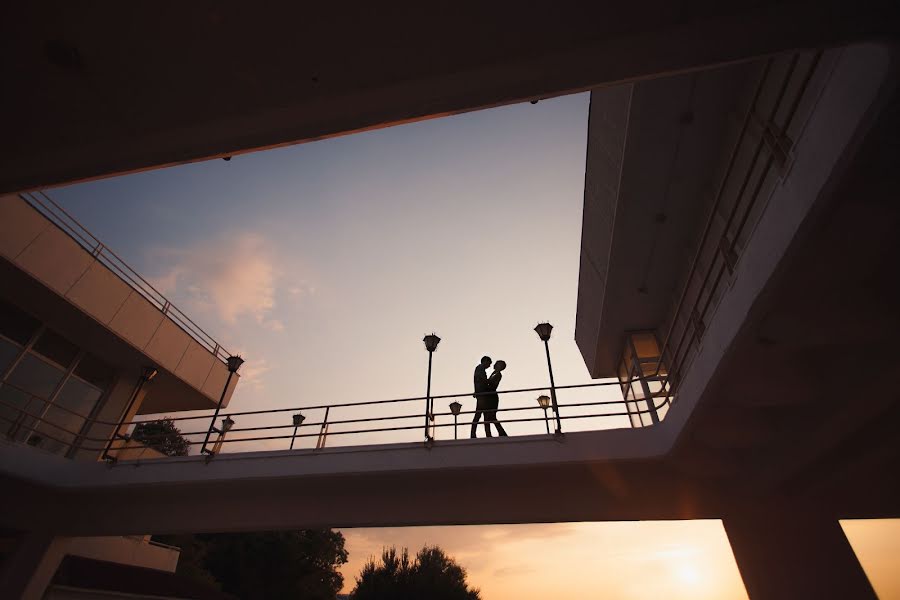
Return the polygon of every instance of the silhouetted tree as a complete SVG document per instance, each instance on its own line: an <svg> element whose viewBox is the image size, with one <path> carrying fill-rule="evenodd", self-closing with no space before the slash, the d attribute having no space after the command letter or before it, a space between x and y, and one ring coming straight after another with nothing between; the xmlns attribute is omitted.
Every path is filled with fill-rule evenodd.
<svg viewBox="0 0 900 600"><path fill-rule="evenodd" d="M434 600L480 600L480 593L477 589L469 588L466 579L466 570L460 566L440 548L425 546L417 554L415 560L410 560L408 551L405 547L399 554L394 547L383 550L380 563L376 563L374 559L370 559L363 568L356 580L356 585L351 595L352 600L417 600L423 598Z"/></svg>
<svg viewBox="0 0 900 600"><path fill-rule="evenodd" d="M153 538L181 547L183 551L176 572L197 581L213 584L224 592L245 600L334 600L343 585L343 577L338 571L339 567L347 562L348 554L344 547L345 540L340 532L327 529L273 532L182 535Z"/></svg>
<svg viewBox="0 0 900 600"><path fill-rule="evenodd" d="M188 454L190 445L175 425L173 419L166 418L137 425L131 437L136 440L168 456L184 456Z"/></svg>

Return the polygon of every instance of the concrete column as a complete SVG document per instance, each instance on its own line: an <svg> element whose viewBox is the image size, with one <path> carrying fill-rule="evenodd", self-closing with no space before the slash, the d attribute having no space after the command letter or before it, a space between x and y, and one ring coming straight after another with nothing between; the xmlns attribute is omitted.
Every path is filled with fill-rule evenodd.
<svg viewBox="0 0 900 600"><path fill-rule="evenodd" d="M66 552L69 539L58 537L46 532L26 532L20 536L11 553L0 565L0 597L4 598L26 600L41 600Z"/></svg>
<svg viewBox="0 0 900 600"><path fill-rule="evenodd" d="M838 521L832 518L810 517L798 511L779 511L772 510L730 515L722 520L747 592L751 600L795 600L799 598L877 600L876 595Z"/></svg>

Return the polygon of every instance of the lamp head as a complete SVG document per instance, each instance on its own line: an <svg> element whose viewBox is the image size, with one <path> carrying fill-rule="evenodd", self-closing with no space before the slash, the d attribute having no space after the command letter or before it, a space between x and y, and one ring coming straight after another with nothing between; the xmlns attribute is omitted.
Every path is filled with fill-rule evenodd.
<svg viewBox="0 0 900 600"><path fill-rule="evenodd" d="M231 430L235 422L230 416L226 416L222 421L222 430L224 434Z"/></svg>
<svg viewBox="0 0 900 600"><path fill-rule="evenodd" d="M540 323L533 329L539 336L542 341L549 341L553 327L549 322L543 322L545 323Z"/></svg>
<svg viewBox="0 0 900 600"><path fill-rule="evenodd" d="M227 367L229 372L234 373L238 371L238 370L245 361L238 355L237 355L227 357Z"/></svg>
<svg viewBox="0 0 900 600"><path fill-rule="evenodd" d="M433 333L426 336L422 339L428 352L434 352L438 345L441 340L438 336Z"/></svg>
<svg viewBox="0 0 900 600"><path fill-rule="evenodd" d="M551 400L547 395L540 395L537 399L538 404L542 409L546 409L549 407Z"/></svg>
<svg viewBox="0 0 900 600"><path fill-rule="evenodd" d="M158 368L152 367L144 367L142 371L142 377L145 382L149 382L156 377L158 373Z"/></svg>
<svg viewBox="0 0 900 600"><path fill-rule="evenodd" d="M303 422L305 420L305 416L301 413L297 413L292 416L293 420L293 424L295 427L299 427Z"/></svg>
<svg viewBox="0 0 900 600"><path fill-rule="evenodd" d="M462 408L462 404L457 401L453 401L449 406L452 413L455 416L460 414Z"/></svg>

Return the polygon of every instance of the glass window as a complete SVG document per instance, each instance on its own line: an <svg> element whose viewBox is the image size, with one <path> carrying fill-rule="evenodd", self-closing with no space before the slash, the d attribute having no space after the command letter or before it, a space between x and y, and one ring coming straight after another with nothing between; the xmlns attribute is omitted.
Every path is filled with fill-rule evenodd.
<svg viewBox="0 0 900 600"><path fill-rule="evenodd" d="M42 410L45 404L42 400L50 397L65 374L63 370L29 353L17 365L7 378L8 385L0 386L0 423L2 423L2 430L8 433L24 423L30 424L31 418L24 416L23 411L37 414Z"/></svg>
<svg viewBox="0 0 900 600"><path fill-rule="evenodd" d="M7 382L18 388L41 398L46 399L50 397L65 373L62 369L30 353L23 358L7 378Z"/></svg>
<svg viewBox="0 0 900 600"><path fill-rule="evenodd" d="M68 367L75 358L78 353L78 347L57 334L49 330L45 330L33 346L34 351L64 367Z"/></svg>
<svg viewBox="0 0 900 600"><path fill-rule="evenodd" d="M86 419L102 395L102 390L75 377L70 377L63 386L56 398L53 406L49 408L44 417L44 422L39 422L35 428L35 435L41 435L40 446L48 450L59 453L67 451Z"/></svg>
<svg viewBox="0 0 900 600"><path fill-rule="evenodd" d="M666 402L659 406L658 406L657 411L658 416L661 422L664 419L668 412L670 406L670 402ZM662 400L657 401L658 405Z"/></svg>
<svg viewBox="0 0 900 600"><path fill-rule="evenodd" d="M637 411L638 409L636 403L632 402L627 402L628 410L631 423L633 427L640 427L641 425L640 417Z"/></svg>
<svg viewBox="0 0 900 600"><path fill-rule="evenodd" d="M113 373L113 368L92 355L85 353L79 361L74 371L75 375L101 389L105 389L112 379Z"/></svg>
<svg viewBox="0 0 900 600"><path fill-rule="evenodd" d="M19 354L21 351L21 347L4 338L0 337L0 377L4 373L9 366Z"/></svg>
<svg viewBox="0 0 900 600"><path fill-rule="evenodd" d="M39 321L35 319L28 314L14 306L6 302L0 301L0 333L12 340L22 345L26 345L40 325Z"/></svg>
<svg viewBox="0 0 900 600"><path fill-rule="evenodd" d="M655 334L647 332L648 333L636 333L631 336L638 357L643 358L657 358L659 355L659 349Z"/></svg>
<svg viewBox="0 0 900 600"><path fill-rule="evenodd" d="M631 397L638 399L644 398L644 394L642 386L639 380L634 380L631 385Z"/></svg>

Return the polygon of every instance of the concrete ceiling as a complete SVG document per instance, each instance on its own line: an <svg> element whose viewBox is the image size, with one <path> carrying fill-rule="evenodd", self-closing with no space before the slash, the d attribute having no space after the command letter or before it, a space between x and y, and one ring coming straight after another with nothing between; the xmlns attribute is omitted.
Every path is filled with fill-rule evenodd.
<svg viewBox="0 0 900 600"><path fill-rule="evenodd" d="M0 114L4 142L0 155L0 192L25 190L292 143L577 90L669 72L744 59L793 48L833 44L899 32L895 2L833 0L825 11L819 2L758 0L689 1L637 0L546 7L538 11L518 3L399 2L348 7L338 3L293 3L268 11L245 4L206 1L171 4L15 3L5 7L0 26L2 48Z"/></svg>

